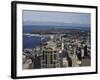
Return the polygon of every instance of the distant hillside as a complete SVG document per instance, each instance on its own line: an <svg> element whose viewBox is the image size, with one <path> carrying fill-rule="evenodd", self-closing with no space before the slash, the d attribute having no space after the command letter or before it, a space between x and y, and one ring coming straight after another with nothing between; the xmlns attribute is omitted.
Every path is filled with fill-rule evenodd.
<svg viewBox="0 0 100 80"><path fill-rule="evenodd" d="M40 31L49 31L47 30L52 31L52 30L55 31L64 31L69 29L73 30L71 29L76 30L90 30L90 25L88 24L83 24L69 23L50 23L52 22L46 23L41 23L43 22L39 23L40 22L28 25L27 23L27 25L23 25L23 31L26 32Z"/></svg>
<svg viewBox="0 0 100 80"><path fill-rule="evenodd" d="M49 26L54 27L54 26L59 28L60 27L65 27L63 28L71 26L76 27L90 27L90 24L84 24L80 23L82 24L78 23L66 23L68 22L64 23L62 23L58 22L60 23L56 22L30 22L26 24L25 22L24 25L25 27L26 25L29 26Z"/></svg>

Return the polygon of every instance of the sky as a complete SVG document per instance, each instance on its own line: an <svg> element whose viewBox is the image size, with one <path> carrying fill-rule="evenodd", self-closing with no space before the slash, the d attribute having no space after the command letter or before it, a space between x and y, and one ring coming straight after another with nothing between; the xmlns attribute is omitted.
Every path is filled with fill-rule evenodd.
<svg viewBox="0 0 100 80"><path fill-rule="evenodd" d="M27 10L23 10L23 16L22 14L23 18L23 22L24 24L28 24L37 22L39 22L37 23L42 22L46 23L49 22L53 23L51 22L56 23L70 23L85 24L90 24L90 19L91 21L90 16L91 18L90 13L80 13L66 12L60 12L46 11L41 11Z"/></svg>

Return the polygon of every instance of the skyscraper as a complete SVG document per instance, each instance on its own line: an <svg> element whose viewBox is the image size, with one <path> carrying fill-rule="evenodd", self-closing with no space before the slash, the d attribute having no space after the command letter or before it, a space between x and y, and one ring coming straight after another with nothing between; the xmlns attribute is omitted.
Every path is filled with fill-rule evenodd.
<svg viewBox="0 0 100 80"><path fill-rule="evenodd" d="M46 47L42 47L42 51L41 64L41 68L53 68L60 67L60 57L59 56L60 52L59 54L60 49L58 48L57 47L56 43L55 43L51 41L47 43L48 44L44 46Z"/></svg>
<svg viewBox="0 0 100 80"><path fill-rule="evenodd" d="M87 46L88 45L84 46L84 55L85 57L88 56L87 51Z"/></svg>

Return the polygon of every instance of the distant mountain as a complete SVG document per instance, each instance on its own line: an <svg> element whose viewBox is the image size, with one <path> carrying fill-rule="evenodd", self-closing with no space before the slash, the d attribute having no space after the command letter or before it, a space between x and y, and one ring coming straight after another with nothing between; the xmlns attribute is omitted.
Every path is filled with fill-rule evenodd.
<svg viewBox="0 0 100 80"><path fill-rule="evenodd" d="M43 22L33 22L35 23L25 24L23 26L23 30L26 34L28 32L39 31L43 31L54 30L52 31L57 30L58 31L59 30L63 30L63 31L67 29L69 30L69 29L73 30L71 29L80 30L86 30L90 31L90 24L85 24L71 23L60 23L54 22L56 23L52 22L45 22L47 23Z"/></svg>
<svg viewBox="0 0 100 80"><path fill-rule="evenodd" d="M24 26L28 25L26 26L52 26L56 28L61 28L59 27L64 28L62 27L66 28L64 27L70 27L68 26L73 27L90 27L90 24L84 24L80 23L82 24L78 23L69 23L65 22L67 23L55 22L27 22L22 24L26 25Z"/></svg>

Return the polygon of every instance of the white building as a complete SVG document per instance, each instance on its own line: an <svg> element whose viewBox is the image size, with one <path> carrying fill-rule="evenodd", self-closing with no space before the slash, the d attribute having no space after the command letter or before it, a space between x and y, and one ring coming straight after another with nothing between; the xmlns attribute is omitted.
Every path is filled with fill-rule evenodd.
<svg viewBox="0 0 100 80"><path fill-rule="evenodd" d="M63 67L68 67L68 62L66 58L63 58Z"/></svg>

